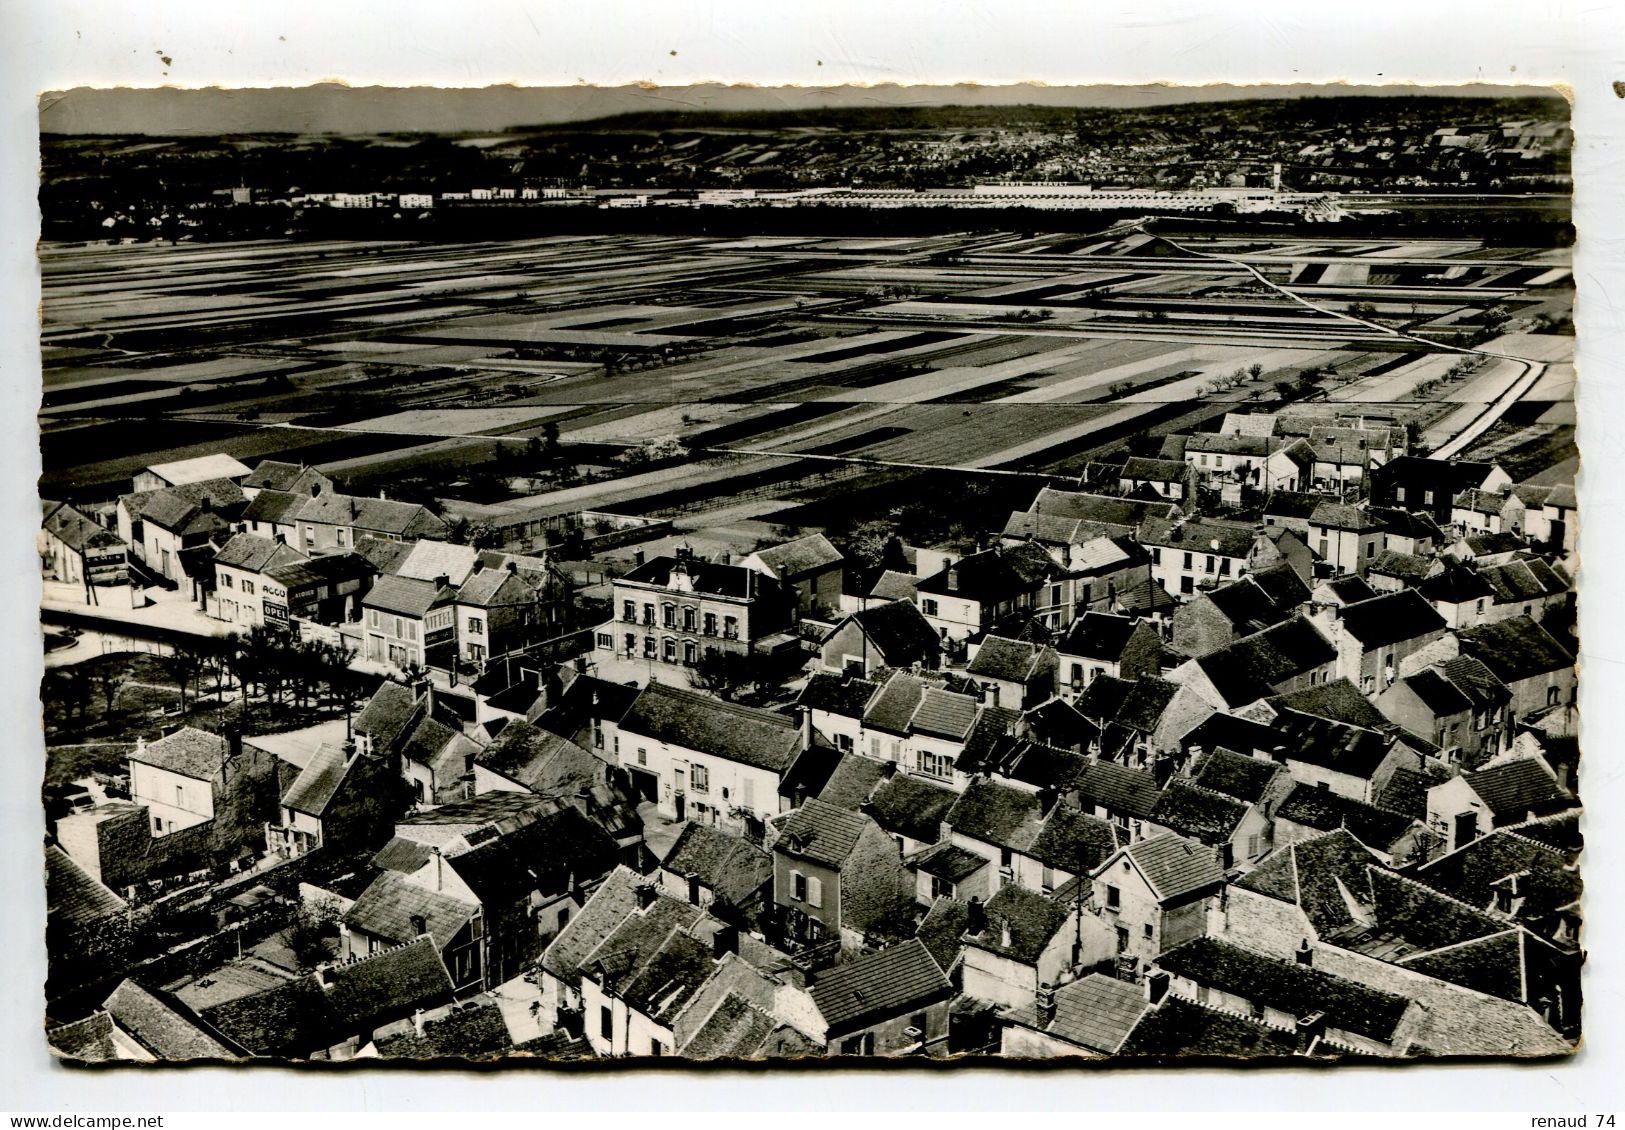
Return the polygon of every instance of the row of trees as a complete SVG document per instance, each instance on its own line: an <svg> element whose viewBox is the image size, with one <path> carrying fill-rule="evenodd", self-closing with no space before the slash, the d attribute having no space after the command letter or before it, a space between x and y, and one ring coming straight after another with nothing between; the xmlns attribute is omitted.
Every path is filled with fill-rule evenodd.
<svg viewBox="0 0 1625 1130"><path fill-rule="evenodd" d="M357 652L341 644L303 639L286 631L260 626L245 633L217 639L200 638L176 645L164 661L179 690L181 710L186 711L189 690L198 696L204 695L206 681L210 692L218 698L230 683L240 687L245 705L256 697L272 708L291 706L304 710L323 697L338 704L349 714L369 693L374 680L350 668Z"/></svg>

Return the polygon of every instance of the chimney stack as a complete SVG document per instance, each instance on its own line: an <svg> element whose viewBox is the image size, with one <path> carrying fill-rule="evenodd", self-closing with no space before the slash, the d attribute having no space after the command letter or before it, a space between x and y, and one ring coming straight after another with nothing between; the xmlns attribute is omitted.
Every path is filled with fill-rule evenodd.
<svg viewBox="0 0 1625 1130"><path fill-rule="evenodd" d="M418 1007L414 1012L412 1019L413 1026L415 1034L420 1038L424 1035L424 1010Z"/></svg>
<svg viewBox="0 0 1625 1130"><path fill-rule="evenodd" d="M737 954L739 946L739 931L736 926L725 925L716 930L712 938L712 955L715 960L720 960L729 953Z"/></svg>
<svg viewBox="0 0 1625 1130"><path fill-rule="evenodd" d="M1166 996L1170 987L1171 977L1167 972L1160 970L1154 970L1147 973L1144 983L1145 994L1148 1004L1154 1007L1158 1006Z"/></svg>
<svg viewBox="0 0 1625 1130"><path fill-rule="evenodd" d="M1011 948L1013 940L1012 933L1008 919L1000 917L1000 944L1001 948L1007 949Z"/></svg>
<svg viewBox="0 0 1625 1130"><path fill-rule="evenodd" d="M987 923L985 908L980 898L973 895L968 905L966 927L966 934L979 935L986 929Z"/></svg>
<svg viewBox="0 0 1625 1130"><path fill-rule="evenodd" d="M801 745L803 749L811 748L812 740L811 711L807 705L799 705L796 707L798 724L800 735Z"/></svg>
<svg viewBox="0 0 1625 1130"><path fill-rule="evenodd" d="M1048 983L1043 983L1038 987L1035 997L1036 1017L1040 1027L1047 1027L1054 1019L1056 1011L1056 989Z"/></svg>
<svg viewBox="0 0 1625 1130"><path fill-rule="evenodd" d="M645 882L638 885L636 890L638 909L647 910L656 900L656 890L652 883Z"/></svg>
<svg viewBox="0 0 1625 1130"><path fill-rule="evenodd" d="M1318 1010L1296 1019L1296 1053L1302 1055L1311 1054L1325 1032L1326 1016L1324 1012Z"/></svg>
<svg viewBox="0 0 1625 1130"><path fill-rule="evenodd" d="M1306 966L1313 966L1314 952L1307 938L1301 941L1295 955L1297 963Z"/></svg>

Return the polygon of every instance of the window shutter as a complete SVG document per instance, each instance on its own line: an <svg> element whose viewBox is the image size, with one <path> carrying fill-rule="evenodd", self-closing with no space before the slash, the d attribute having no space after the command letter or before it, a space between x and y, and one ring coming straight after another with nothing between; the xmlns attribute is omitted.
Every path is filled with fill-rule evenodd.
<svg viewBox="0 0 1625 1130"><path fill-rule="evenodd" d="M744 776L742 784L742 805L746 808L754 809L754 779L748 776Z"/></svg>
<svg viewBox="0 0 1625 1130"><path fill-rule="evenodd" d="M791 884L791 898L795 901L803 901L806 893L806 879L802 872L795 870L790 870Z"/></svg>
<svg viewBox="0 0 1625 1130"><path fill-rule="evenodd" d="M807 877L807 900L810 905L816 907L821 907L821 881L814 877Z"/></svg>

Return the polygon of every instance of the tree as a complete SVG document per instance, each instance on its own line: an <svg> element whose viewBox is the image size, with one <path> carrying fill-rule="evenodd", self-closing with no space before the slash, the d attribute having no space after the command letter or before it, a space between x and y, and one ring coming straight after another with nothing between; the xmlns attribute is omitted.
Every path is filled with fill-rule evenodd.
<svg viewBox="0 0 1625 1130"><path fill-rule="evenodd" d="M1247 367L1248 374L1252 379L1256 380L1260 378L1264 370L1264 366L1258 362L1254 362Z"/></svg>
<svg viewBox="0 0 1625 1130"><path fill-rule="evenodd" d="M710 651L701 658L690 674L691 684L700 689L716 694L725 700L731 700L738 692L754 683L755 667L747 655L718 649Z"/></svg>
<svg viewBox="0 0 1625 1130"><path fill-rule="evenodd" d="M187 708L187 689L189 684L200 675L205 662L205 655L202 649L190 643L178 643L173 648L165 663L169 672L176 680L180 694L180 707L183 715Z"/></svg>

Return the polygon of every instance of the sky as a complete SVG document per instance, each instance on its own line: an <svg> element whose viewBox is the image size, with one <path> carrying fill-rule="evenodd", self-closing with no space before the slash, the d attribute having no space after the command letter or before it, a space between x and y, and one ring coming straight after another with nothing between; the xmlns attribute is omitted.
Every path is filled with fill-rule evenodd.
<svg viewBox="0 0 1625 1130"><path fill-rule="evenodd" d="M636 111L802 109L875 105L1004 105L1027 104L1137 108L1197 101L1360 94L1383 95L1426 93L1474 96L1551 95L1546 88L1518 86L1356 86L1352 85L1208 86L912 86L755 87L743 86L523 88L508 86L467 89L322 86L245 89L77 89L40 96L41 133L184 135L267 132L362 134L389 132L494 132L518 125L574 121Z"/></svg>

